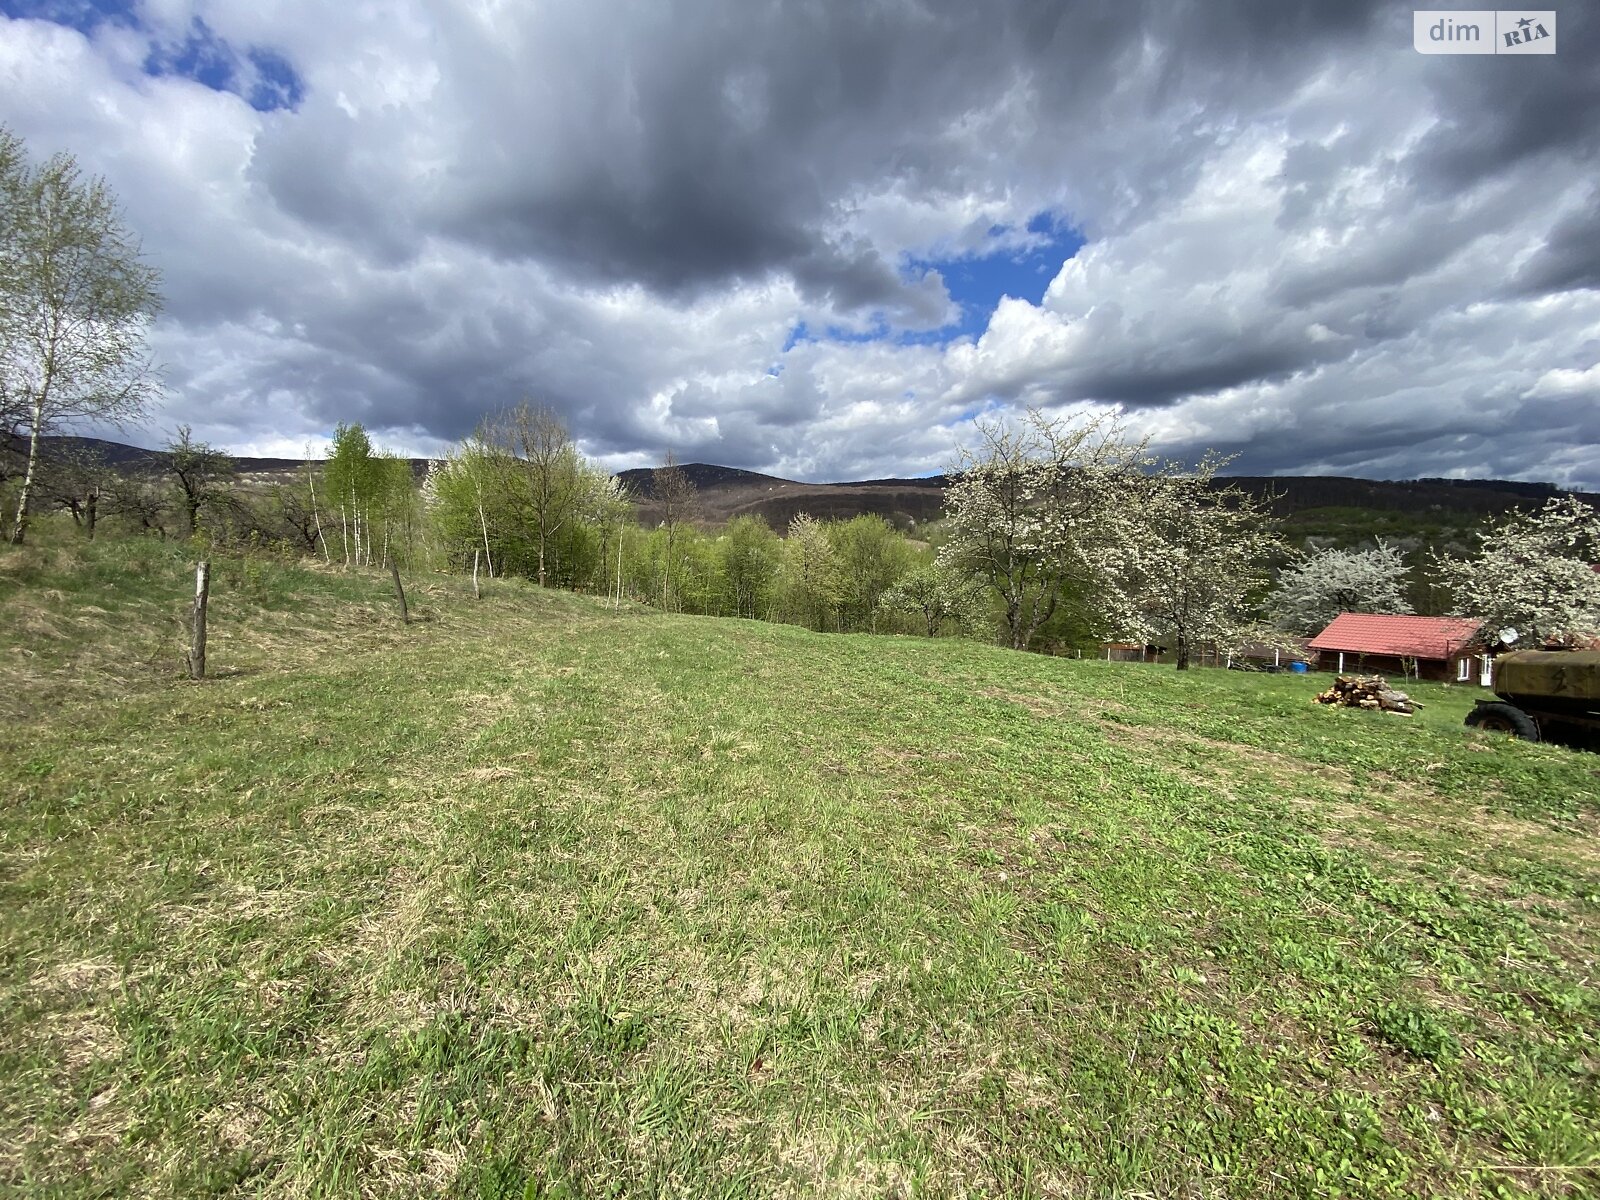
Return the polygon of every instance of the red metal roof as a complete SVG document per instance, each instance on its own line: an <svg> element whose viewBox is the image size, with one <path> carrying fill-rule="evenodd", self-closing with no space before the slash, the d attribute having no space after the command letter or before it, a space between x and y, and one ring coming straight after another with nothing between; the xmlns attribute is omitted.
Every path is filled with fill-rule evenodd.
<svg viewBox="0 0 1600 1200"><path fill-rule="evenodd" d="M1352 653L1390 655L1442 660L1447 659L1474 640L1481 626L1480 622L1468 619L1371 614L1343 613L1336 618L1308 644L1314 649Z"/></svg>

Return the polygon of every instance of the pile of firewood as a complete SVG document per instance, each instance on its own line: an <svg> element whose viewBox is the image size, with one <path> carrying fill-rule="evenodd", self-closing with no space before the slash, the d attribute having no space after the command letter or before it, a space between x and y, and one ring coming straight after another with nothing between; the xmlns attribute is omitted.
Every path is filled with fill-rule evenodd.
<svg viewBox="0 0 1600 1200"><path fill-rule="evenodd" d="M1351 676L1339 675L1330 687L1314 697L1317 703L1386 711L1402 715L1410 715L1423 706L1409 697L1406 693L1392 689L1382 676Z"/></svg>

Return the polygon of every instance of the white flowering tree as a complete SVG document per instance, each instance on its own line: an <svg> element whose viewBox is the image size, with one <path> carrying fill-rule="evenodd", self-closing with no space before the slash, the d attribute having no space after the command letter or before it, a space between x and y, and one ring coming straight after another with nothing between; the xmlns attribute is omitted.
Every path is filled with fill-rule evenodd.
<svg viewBox="0 0 1600 1200"><path fill-rule="evenodd" d="M883 593L878 603L885 611L909 615L922 619L927 636L936 637L947 624L952 624L964 634L983 628L991 619L984 587L976 578L953 571L947 564L929 563L912 568Z"/></svg>
<svg viewBox="0 0 1600 1200"><path fill-rule="evenodd" d="M1176 669L1187 670L1193 648L1201 644L1228 645L1248 622L1254 598L1265 585L1271 561L1285 549L1271 517L1254 497L1237 488L1218 485L1214 478L1228 460L1209 455L1191 471L1172 463L1143 478L1128 527L1128 540L1114 576L1113 597L1120 603L1125 631L1144 639L1170 640L1176 652Z"/></svg>
<svg viewBox="0 0 1600 1200"><path fill-rule="evenodd" d="M841 563L822 523L803 512L792 519L784 544L778 583L783 607L790 619L819 631L825 631L836 624L839 606L846 594Z"/></svg>
<svg viewBox="0 0 1600 1200"><path fill-rule="evenodd" d="M614 606L620 605L623 593L623 554L627 528L634 522L634 501L628 489L619 478L595 464L585 461L584 473L588 482L582 516L598 531L598 566L596 582L604 581Z"/></svg>
<svg viewBox="0 0 1600 1200"><path fill-rule="evenodd" d="M1413 611L1403 596L1407 570L1400 550L1379 541L1374 549L1362 550L1321 549L1283 570L1265 606L1281 629L1298 634L1316 634L1338 615L1345 612L1374 613L1405 615Z"/></svg>
<svg viewBox="0 0 1600 1200"><path fill-rule="evenodd" d="M1593 637L1600 633L1600 574L1591 565L1600 561L1600 510L1574 497L1553 498L1536 512L1515 511L1489 523L1479 532L1479 554L1472 559L1438 558L1435 566L1453 591L1453 612L1482 620L1492 630L1509 627L1518 629L1520 645L1535 645L1546 641Z"/></svg>
<svg viewBox="0 0 1600 1200"><path fill-rule="evenodd" d="M980 579L999 597L1010 645L1025 650L1041 626L1053 615L1064 596L1100 590L1116 568L1132 514L1128 505L1141 469L1149 464L1143 441L1130 441L1115 418L1103 415L1062 422L1031 408L1017 424L979 423L979 445L960 449L946 496L949 537L939 561L956 573Z"/></svg>

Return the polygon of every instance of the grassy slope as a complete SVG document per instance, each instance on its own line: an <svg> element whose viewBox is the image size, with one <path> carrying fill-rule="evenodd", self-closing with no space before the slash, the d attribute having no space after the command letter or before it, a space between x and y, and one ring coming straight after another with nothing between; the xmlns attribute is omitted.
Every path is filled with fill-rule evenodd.
<svg viewBox="0 0 1600 1200"><path fill-rule="evenodd" d="M181 551L150 544L0 552L0 1185L35 1195L165 1194L776 1195L1593 1195L1600 1147L1595 960L1600 934L1597 757L1463 732L1471 692L1423 686L1428 710L1414 721L1309 705L1314 680L1044 659L954 641L818 636L784 626L663 616L502 583L479 605L452 580L417 589L425 620L402 630L389 614L384 581L248 562L219 566L212 661L224 674L200 687L176 679L186 581Z"/></svg>

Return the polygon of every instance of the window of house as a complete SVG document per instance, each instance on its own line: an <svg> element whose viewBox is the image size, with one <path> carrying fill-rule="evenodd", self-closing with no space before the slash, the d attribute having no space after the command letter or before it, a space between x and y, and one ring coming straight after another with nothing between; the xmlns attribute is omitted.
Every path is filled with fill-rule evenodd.
<svg viewBox="0 0 1600 1200"><path fill-rule="evenodd" d="M1465 682L1470 680L1471 674L1471 661L1467 658L1462 658L1458 664L1458 674L1457 678L1458 682Z"/></svg>

